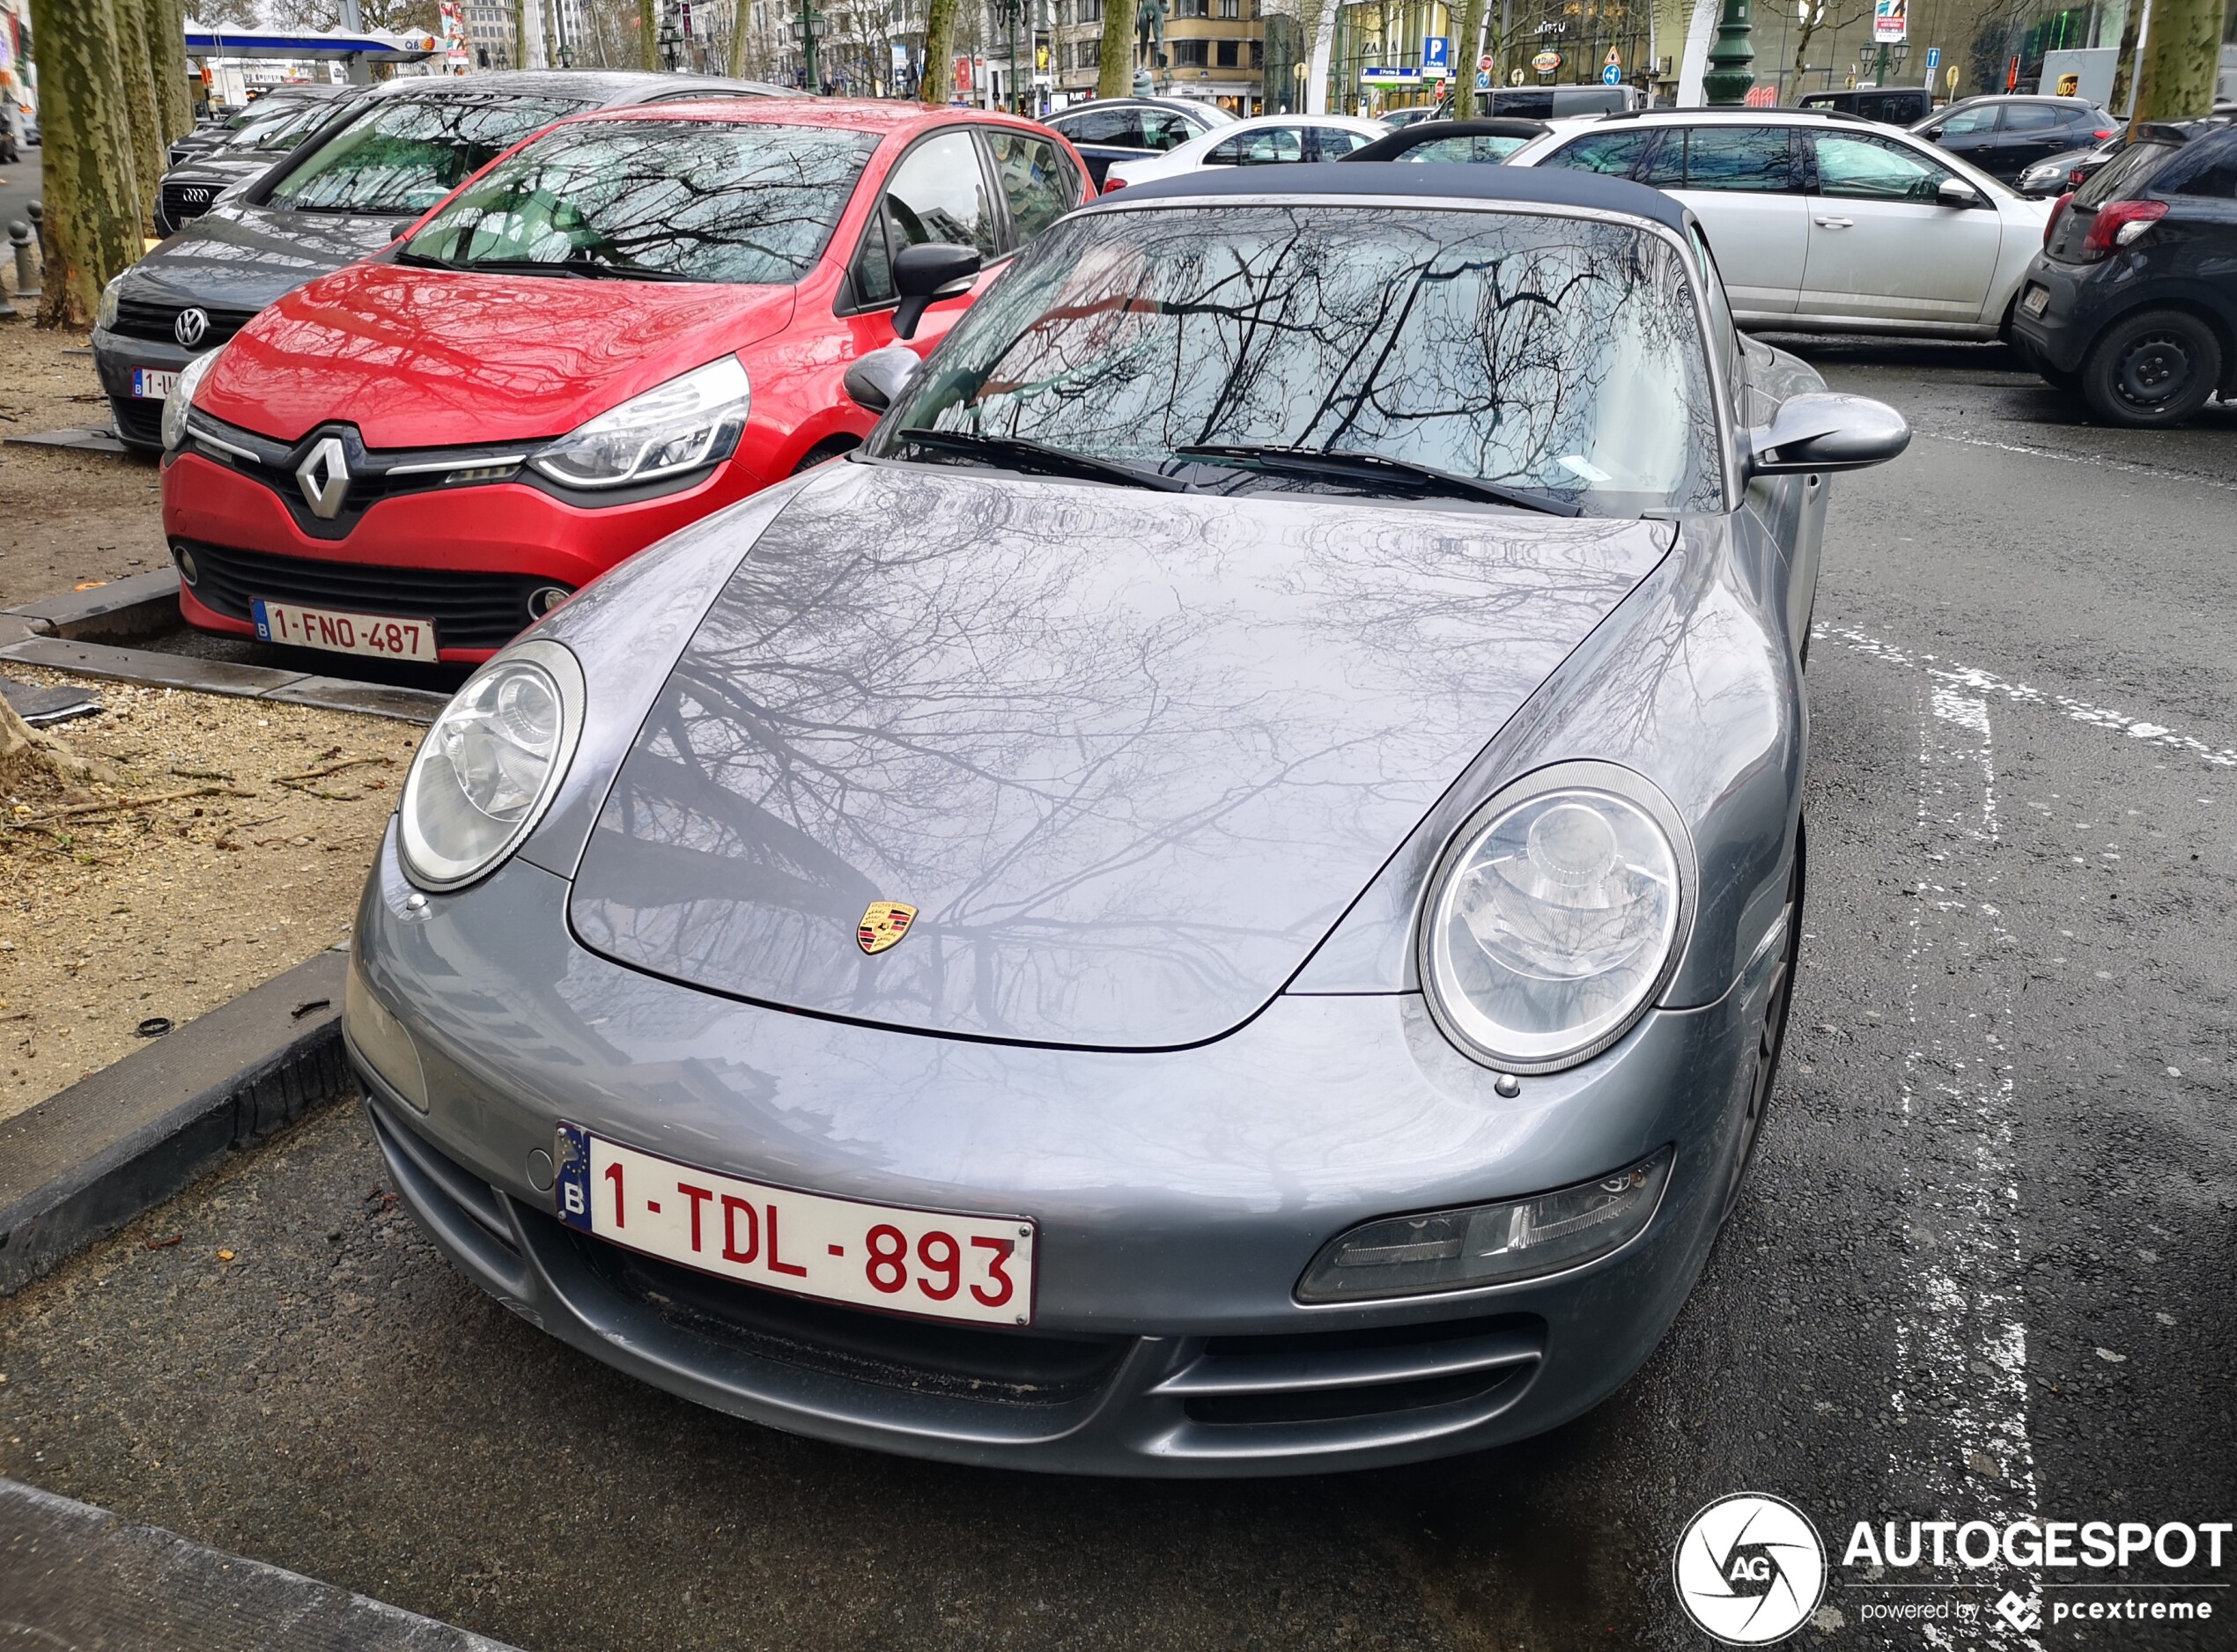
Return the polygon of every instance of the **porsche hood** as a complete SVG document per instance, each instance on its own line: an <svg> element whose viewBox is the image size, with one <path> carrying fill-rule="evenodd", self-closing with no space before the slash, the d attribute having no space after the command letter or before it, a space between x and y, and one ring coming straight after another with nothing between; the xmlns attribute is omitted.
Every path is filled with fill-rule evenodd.
<svg viewBox="0 0 2237 1652"><path fill-rule="evenodd" d="M1473 756L1576 645L1659 560L1675 531L1665 523L1557 519L1260 492L1230 499L1009 478L963 468L867 463L831 467L765 528L677 661L617 777L580 864L570 905L578 939L622 963L757 1002L929 1032L1092 1047L1161 1049L1207 1040L1240 1025L1277 992Z"/></svg>

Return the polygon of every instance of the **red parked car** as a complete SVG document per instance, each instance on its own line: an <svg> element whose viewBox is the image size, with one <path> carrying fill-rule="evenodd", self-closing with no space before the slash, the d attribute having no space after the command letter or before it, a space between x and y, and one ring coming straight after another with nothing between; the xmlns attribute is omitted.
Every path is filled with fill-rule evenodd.
<svg viewBox="0 0 2237 1652"><path fill-rule="evenodd" d="M1092 191L1076 152L1047 128L994 113L884 103L721 100L599 112L557 123L491 162L383 253L292 291L182 376L165 422L164 518L191 624L279 643L425 661L480 661L584 583L676 529L860 441L875 420L841 389L850 363L904 334L926 352L986 281L961 246L989 271ZM927 268L940 271L939 297L903 298ZM950 244L942 254L902 255L926 243Z"/></svg>

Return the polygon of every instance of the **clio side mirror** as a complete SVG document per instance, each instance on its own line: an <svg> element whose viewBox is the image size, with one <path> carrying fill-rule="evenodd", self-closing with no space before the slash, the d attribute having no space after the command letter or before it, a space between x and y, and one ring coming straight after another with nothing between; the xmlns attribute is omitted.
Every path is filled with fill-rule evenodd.
<svg viewBox="0 0 2237 1652"><path fill-rule="evenodd" d="M894 344L867 352L848 366L842 381L847 395L857 405L872 413L881 415L902 397L920 361L913 350L904 345Z"/></svg>
<svg viewBox="0 0 2237 1652"><path fill-rule="evenodd" d="M976 248L949 243L934 242L906 247L893 260L893 277L899 301L891 319L897 337L912 338L931 302L968 292L982 265L981 254Z"/></svg>
<svg viewBox="0 0 2237 1652"><path fill-rule="evenodd" d="M1911 434L1902 415L1882 402L1853 395L1836 393L1806 393L1791 396L1780 407L1769 425L1747 432L1748 469L1751 475L1776 475L1849 470L1872 467L1894 459L1906 449Z"/></svg>

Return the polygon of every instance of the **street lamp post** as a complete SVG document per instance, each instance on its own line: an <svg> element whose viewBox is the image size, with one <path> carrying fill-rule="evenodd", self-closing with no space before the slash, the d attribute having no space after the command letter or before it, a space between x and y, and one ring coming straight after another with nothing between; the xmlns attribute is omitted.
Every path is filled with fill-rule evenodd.
<svg viewBox="0 0 2237 1652"><path fill-rule="evenodd" d="M1753 58L1749 0L1725 0L1716 38L1707 55L1709 70L1702 81L1706 102L1709 107L1742 107L1755 81L1751 69Z"/></svg>

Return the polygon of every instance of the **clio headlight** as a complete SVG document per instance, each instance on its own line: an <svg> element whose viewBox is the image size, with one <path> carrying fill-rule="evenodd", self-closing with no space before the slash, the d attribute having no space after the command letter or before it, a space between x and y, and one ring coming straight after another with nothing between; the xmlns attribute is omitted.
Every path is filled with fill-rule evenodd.
<svg viewBox="0 0 2237 1652"><path fill-rule="evenodd" d="M586 695L581 670L572 653L557 642L531 638L494 659L461 690L429 730L410 769L398 809L402 866L412 883L433 891L454 889L487 874L524 839L556 795L580 736Z"/></svg>
<svg viewBox="0 0 2237 1652"><path fill-rule="evenodd" d="M1689 917L1691 874L1682 827L1666 801L1640 778L1607 764L1577 763L1544 771L1492 800L1468 822L1448 850L1432 882L1421 936L1421 971L1427 1001L1441 1029L1465 1051L1487 1065L1514 1073L1544 1073L1582 1061L1612 1044L1631 1026L1667 978Z"/></svg>
<svg viewBox="0 0 2237 1652"><path fill-rule="evenodd" d="M727 356L648 390L539 449L530 461L539 471L570 488L602 489L653 481L694 470L727 458L735 449L750 408L750 386L747 372L735 356Z"/></svg>
<svg viewBox="0 0 2237 1652"><path fill-rule="evenodd" d="M223 346L195 358L182 369L169 397L165 401L160 420L160 437L165 451L174 452L187 440L187 417L197 389L221 352Z"/></svg>

